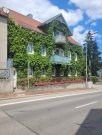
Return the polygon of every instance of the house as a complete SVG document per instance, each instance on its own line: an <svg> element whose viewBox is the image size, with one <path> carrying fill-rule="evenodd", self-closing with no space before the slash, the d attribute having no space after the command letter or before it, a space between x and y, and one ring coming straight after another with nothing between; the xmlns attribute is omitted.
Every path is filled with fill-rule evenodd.
<svg viewBox="0 0 102 135"><path fill-rule="evenodd" d="M81 45L72 37L72 34L62 14L60 14L42 23L34 19L33 20L33 15L29 14L26 16L23 15L10 9L4 8L4 7L0 9L0 42L1 40L0 49L0 62L2 63L6 63L8 59L10 63L10 59L13 60L13 67L17 68L18 77L22 78L27 76L27 74L38 77L41 76L52 76L56 77L69 76L81 76L83 71L84 65L84 58ZM6 68L6 64L2 65L3 64L0 64L0 68ZM11 63L10 65L9 63L9 68L11 65Z"/></svg>

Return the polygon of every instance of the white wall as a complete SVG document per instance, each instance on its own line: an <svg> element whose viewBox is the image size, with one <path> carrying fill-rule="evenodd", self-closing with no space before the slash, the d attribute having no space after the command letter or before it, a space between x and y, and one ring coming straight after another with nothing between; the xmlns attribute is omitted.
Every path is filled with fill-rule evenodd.
<svg viewBox="0 0 102 135"><path fill-rule="evenodd" d="M0 16L0 69L2 69L6 68L7 54L7 18L5 17Z"/></svg>

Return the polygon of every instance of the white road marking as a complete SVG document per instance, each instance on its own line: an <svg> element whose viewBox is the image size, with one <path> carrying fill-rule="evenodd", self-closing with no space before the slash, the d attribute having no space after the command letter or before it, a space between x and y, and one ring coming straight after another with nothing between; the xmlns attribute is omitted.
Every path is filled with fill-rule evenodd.
<svg viewBox="0 0 102 135"><path fill-rule="evenodd" d="M97 101L93 102L86 104L79 106L75 107L76 109L80 108L91 105L97 103Z"/></svg>
<svg viewBox="0 0 102 135"><path fill-rule="evenodd" d="M68 94L70 95L65 94L60 96L53 96L44 98L40 98L31 100L27 100L23 101L15 102L8 103L0 104L0 107L12 105L26 103L38 101L41 101L50 99L54 99L66 97L75 96L80 95L89 94L93 93L102 92L102 91L95 91L93 92L80 93L72 94Z"/></svg>

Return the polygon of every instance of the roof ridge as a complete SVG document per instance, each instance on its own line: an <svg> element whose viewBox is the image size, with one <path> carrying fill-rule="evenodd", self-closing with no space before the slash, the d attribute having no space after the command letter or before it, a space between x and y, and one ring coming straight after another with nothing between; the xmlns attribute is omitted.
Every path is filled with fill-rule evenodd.
<svg viewBox="0 0 102 135"><path fill-rule="evenodd" d="M34 21L35 21L39 23L43 23L35 19L28 17L28 16L18 12L19 11L15 11L11 9L8 9L12 12L16 12L15 13L20 15L21 16L26 17L31 20Z"/></svg>

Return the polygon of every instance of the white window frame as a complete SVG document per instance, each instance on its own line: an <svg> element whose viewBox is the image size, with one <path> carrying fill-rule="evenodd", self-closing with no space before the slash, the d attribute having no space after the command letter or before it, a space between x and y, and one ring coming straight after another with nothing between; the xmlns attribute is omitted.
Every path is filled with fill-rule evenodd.
<svg viewBox="0 0 102 135"><path fill-rule="evenodd" d="M43 68L41 70L41 76L46 76L46 70L47 69Z"/></svg>
<svg viewBox="0 0 102 135"><path fill-rule="evenodd" d="M41 49L41 54L42 56L46 56L46 46L42 46ZM45 52L43 53L42 54L42 49L45 49Z"/></svg>
<svg viewBox="0 0 102 135"><path fill-rule="evenodd" d="M59 56L64 56L64 50L60 48L59 49Z"/></svg>
<svg viewBox="0 0 102 135"><path fill-rule="evenodd" d="M63 35L64 37L64 33L61 31L56 30L54 33L55 36Z"/></svg>
<svg viewBox="0 0 102 135"><path fill-rule="evenodd" d="M71 51L68 51L68 57L71 62Z"/></svg>
<svg viewBox="0 0 102 135"><path fill-rule="evenodd" d="M71 69L69 67L68 72L68 76L71 76Z"/></svg>
<svg viewBox="0 0 102 135"><path fill-rule="evenodd" d="M29 42L27 46L27 53L30 54L34 54L34 47L32 42ZM31 44L32 46L32 51L29 51L29 48Z"/></svg>
<svg viewBox="0 0 102 135"><path fill-rule="evenodd" d="M60 48L56 48L56 51L55 49L54 54L60 56L64 56L64 50ZM58 54L56 54L56 52L58 49Z"/></svg>
<svg viewBox="0 0 102 135"><path fill-rule="evenodd" d="M77 76L77 69L75 72L75 76Z"/></svg>
<svg viewBox="0 0 102 135"><path fill-rule="evenodd" d="M55 55L55 49L52 50L52 55Z"/></svg>
<svg viewBox="0 0 102 135"><path fill-rule="evenodd" d="M76 52L75 54L75 61L79 60L78 59L77 57L78 57Z"/></svg>

